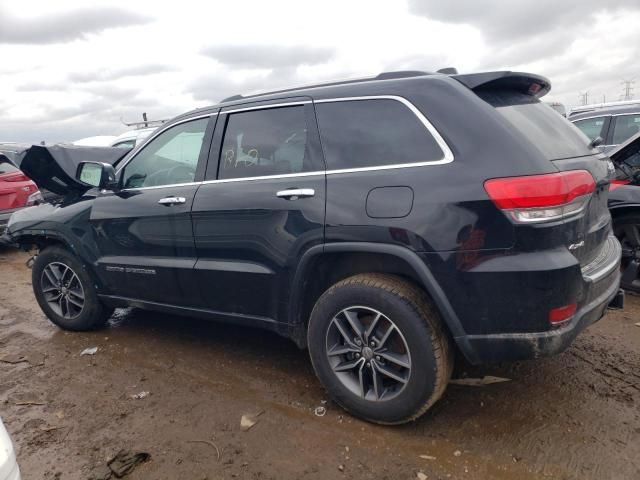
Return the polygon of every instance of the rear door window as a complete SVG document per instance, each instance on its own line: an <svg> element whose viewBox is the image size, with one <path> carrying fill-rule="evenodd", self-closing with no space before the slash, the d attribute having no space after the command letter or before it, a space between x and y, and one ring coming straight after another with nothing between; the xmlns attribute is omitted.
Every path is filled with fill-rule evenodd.
<svg viewBox="0 0 640 480"><path fill-rule="evenodd" d="M367 99L316 103L316 114L328 170L376 167L441 160L445 155L436 140L417 116L404 103L391 99Z"/></svg>
<svg viewBox="0 0 640 480"><path fill-rule="evenodd" d="M620 144L640 132L640 114L631 114L629 115L620 115L615 117L615 122L613 132L613 138L612 143L616 145Z"/></svg>
<svg viewBox="0 0 640 480"><path fill-rule="evenodd" d="M596 117L594 118L589 118L573 122L575 126L579 128L589 139L589 140L593 140L598 137L604 138L603 130L605 123L605 117Z"/></svg>

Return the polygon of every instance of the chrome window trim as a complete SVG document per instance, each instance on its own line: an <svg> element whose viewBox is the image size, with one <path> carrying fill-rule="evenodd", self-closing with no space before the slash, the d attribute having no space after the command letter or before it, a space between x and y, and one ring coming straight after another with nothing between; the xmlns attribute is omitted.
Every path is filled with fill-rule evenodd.
<svg viewBox="0 0 640 480"><path fill-rule="evenodd" d="M246 181L253 182L251 181L263 180L304 177L324 175L327 173L324 171L310 171L308 172L302 172L286 174L281 174L261 176L247 177L243 177L223 179L207 180L202 182L202 184L232 183L237 182Z"/></svg>
<svg viewBox="0 0 640 480"><path fill-rule="evenodd" d="M640 111L636 111L638 112L622 113L614 114L596 115L573 120L569 119L572 123L575 123L579 121L587 120L597 118L615 117L626 116L640 115Z"/></svg>
<svg viewBox="0 0 640 480"><path fill-rule="evenodd" d="M213 113L210 113L188 118L171 124L164 128L160 129L146 139L133 154L123 165L119 166L115 173L118 175L122 169L123 169L141 152L142 152L147 145L149 143L158 136L168 130L174 127L188 122L210 117L218 115L218 111ZM143 188L153 188L151 187L140 187Z"/></svg>
<svg viewBox="0 0 640 480"><path fill-rule="evenodd" d="M302 106L313 102L310 100L301 100L299 101L294 101L274 104L258 105L254 106L221 111L220 114L227 114L247 111L260 110L274 108L293 106ZM230 106L225 108L231 108Z"/></svg>
<svg viewBox="0 0 640 480"><path fill-rule="evenodd" d="M575 123L581 121L599 118L605 119L606 117L610 117L614 115L608 114L605 115L599 115L582 118L573 120L570 120L571 123Z"/></svg>
<svg viewBox="0 0 640 480"><path fill-rule="evenodd" d="M404 97L395 95L374 95L370 96L343 97L327 99L315 100L314 103L329 103L349 101L374 100L393 100L402 104L406 107L414 114L436 141L443 153L443 159L399 164L393 164L371 167L364 167L328 170L326 174L346 173L366 171L383 170L395 168L407 168L432 165L440 165L450 163L454 160L454 156L448 145L438 131L418 108L414 104Z"/></svg>
<svg viewBox="0 0 640 480"><path fill-rule="evenodd" d="M164 188L178 187L182 187L199 185L203 182L189 182L185 183L182 183L162 185L154 186L140 187L126 188L119 191L127 191L127 192L131 191L152 190Z"/></svg>
<svg viewBox="0 0 640 480"><path fill-rule="evenodd" d="M404 105L414 114L436 141L444 155L442 159L427 161L366 167L314 171L272 175L208 180L204 181L125 189L122 191L130 191L151 190L165 188L224 183L251 182L261 180L269 180L326 175L346 174L350 173L397 169L412 168L424 166L449 164L454 160L454 156L448 145L437 130L422 113L410 101L403 97L394 95L376 95L372 96L343 97L310 101L305 100L255 106L217 112L190 118L177 122L148 138L144 145L169 128L189 121L219 115L240 112L309 104L314 103L328 103L344 101L373 100L385 99L398 101ZM126 162L129 163L135 155Z"/></svg>

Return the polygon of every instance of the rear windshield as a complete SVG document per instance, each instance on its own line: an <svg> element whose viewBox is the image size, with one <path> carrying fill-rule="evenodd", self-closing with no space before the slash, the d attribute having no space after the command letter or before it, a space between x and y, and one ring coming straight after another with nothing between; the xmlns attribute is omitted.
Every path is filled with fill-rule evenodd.
<svg viewBox="0 0 640 480"><path fill-rule="evenodd" d="M529 96L521 95L500 94L493 92L489 94L479 94L483 99L495 107L498 112L516 129L537 146L542 153L550 160L554 160L595 154L597 151L589 147L590 140L576 127L549 106Z"/></svg>

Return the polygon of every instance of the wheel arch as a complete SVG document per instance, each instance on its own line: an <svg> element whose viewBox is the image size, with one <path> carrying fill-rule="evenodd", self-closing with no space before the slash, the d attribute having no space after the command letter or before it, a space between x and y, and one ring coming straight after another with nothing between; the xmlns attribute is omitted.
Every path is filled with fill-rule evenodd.
<svg viewBox="0 0 640 480"><path fill-rule="evenodd" d="M35 246L40 252L48 247L55 246L65 249L78 258L96 285L102 290L103 284L95 270L94 265L88 258L86 251L86 247L80 242L75 242L62 232L55 230L46 229L48 230L29 230L20 232L19 235L13 235L10 241L27 251Z"/></svg>
<svg viewBox="0 0 640 480"><path fill-rule="evenodd" d="M428 267L415 252L399 245L361 242L346 242L341 243L318 245L307 250L300 260L293 279L288 322L291 330L290 335L299 346L306 347L306 327L311 309L319 297L327 288L346 277L362 273L391 273L408 279L424 290L431 298L442 317L449 332L454 339L465 335L464 330L446 295ZM336 266L339 270L328 276L323 275L328 267ZM465 345L459 345L463 350Z"/></svg>

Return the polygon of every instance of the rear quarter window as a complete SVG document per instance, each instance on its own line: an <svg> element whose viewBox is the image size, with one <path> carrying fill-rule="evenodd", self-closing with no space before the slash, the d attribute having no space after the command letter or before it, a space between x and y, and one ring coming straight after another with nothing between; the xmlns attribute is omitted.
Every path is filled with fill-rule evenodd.
<svg viewBox="0 0 640 480"><path fill-rule="evenodd" d="M590 140L576 127L569 121L560 115L549 106L529 96L511 92L493 91L478 92L479 96L492 105L511 126L534 144L548 160L554 160L591 155L598 152L589 146Z"/></svg>
<svg viewBox="0 0 640 480"><path fill-rule="evenodd" d="M374 167L441 160L445 155L435 139L416 115L406 106L400 102L392 99L372 99L368 100L356 100L324 102L316 102L316 113L328 170Z"/></svg>

